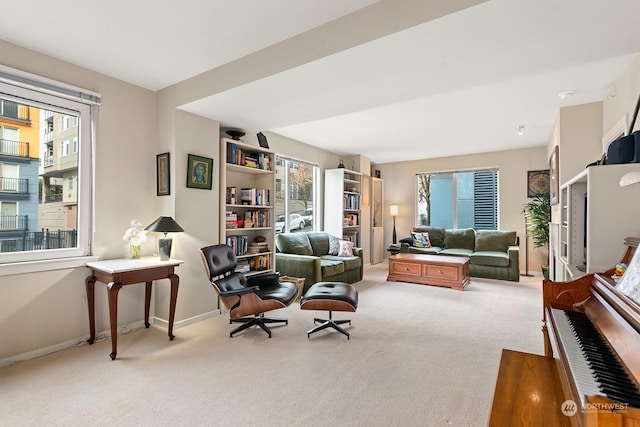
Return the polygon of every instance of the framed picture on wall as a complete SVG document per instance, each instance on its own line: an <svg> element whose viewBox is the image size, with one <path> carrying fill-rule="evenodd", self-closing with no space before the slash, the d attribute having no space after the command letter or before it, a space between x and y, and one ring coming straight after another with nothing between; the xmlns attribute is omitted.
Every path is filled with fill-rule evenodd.
<svg viewBox="0 0 640 427"><path fill-rule="evenodd" d="M559 203L559 146L555 145L550 157L549 161L550 181L550 201L551 205L555 205Z"/></svg>
<svg viewBox="0 0 640 427"><path fill-rule="evenodd" d="M212 175L213 159L192 154L188 154L187 181L187 187L192 188L205 189L212 190Z"/></svg>
<svg viewBox="0 0 640 427"><path fill-rule="evenodd" d="M550 192L550 170L536 170L532 171L527 171L527 198L533 198L540 194L544 194Z"/></svg>
<svg viewBox="0 0 640 427"><path fill-rule="evenodd" d="M161 196L170 195L170 153L166 153L158 154L156 157L156 166L157 196Z"/></svg>

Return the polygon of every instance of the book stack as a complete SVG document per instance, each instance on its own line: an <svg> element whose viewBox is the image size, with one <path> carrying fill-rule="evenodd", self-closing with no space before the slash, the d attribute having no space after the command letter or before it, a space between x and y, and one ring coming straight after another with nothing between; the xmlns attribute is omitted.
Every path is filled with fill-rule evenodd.
<svg viewBox="0 0 640 427"><path fill-rule="evenodd" d="M226 229L234 229L238 227L237 220L237 214L234 212L230 211L226 211L225 218Z"/></svg>
<svg viewBox="0 0 640 427"><path fill-rule="evenodd" d="M354 247L360 247L359 242L359 232L357 231L351 231L343 233L343 240L352 242L354 243Z"/></svg>
<svg viewBox="0 0 640 427"><path fill-rule="evenodd" d="M251 254L255 254L269 252L269 247L267 242L254 242L256 241L249 243L248 253Z"/></svg>
<svg viewBox="0 0 640 427"><path fill-rule="evenodd" d="M257 210L252 210L245 212L245 227L248 228L250 227L246 225L249 220L252 227L269 227L270 221L270 214L269 210L263 209Z"/></svg>
<svg viewBox="0 0 640 427"><path fill-rule="evenodd" d="M238 259L237 262L236 269L235 267L234 272L239 272L245 274L251 271L251 266L250 268L249 260L245 258L246 259Z"/></svg>

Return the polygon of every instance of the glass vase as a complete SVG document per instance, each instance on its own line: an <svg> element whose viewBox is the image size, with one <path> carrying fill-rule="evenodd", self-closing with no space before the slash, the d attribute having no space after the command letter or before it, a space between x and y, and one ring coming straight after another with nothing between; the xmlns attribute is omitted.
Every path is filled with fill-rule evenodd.
<svg viewBox="0 0 640 427"><path fill-rule="evenodd" d="M139 245L131 245L131 259L140 259L141 253L141 246Z"/></svg>

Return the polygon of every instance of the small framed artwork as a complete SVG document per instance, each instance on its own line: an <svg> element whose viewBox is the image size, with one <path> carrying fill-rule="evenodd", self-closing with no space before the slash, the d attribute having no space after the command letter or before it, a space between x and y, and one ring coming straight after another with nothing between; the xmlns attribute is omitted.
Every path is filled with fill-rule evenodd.
<svg viewBox="0 0 640 427"><path fill-rule="evenodd" d="M212 189L212 175L213 159L192 154L188 154L187 179L187 187L191 188L206 189Z"/></svg>
<svg viewBox="0 0 640 427"><path fill-rule="evenodd" d="M157 196L163 196L170 195L170 153L166 153L158 154L156 157L156 166Z"/></svg>
<svg viewBox="0 0 640 427"><path fill-rule="evenodd" d="M527 176L527 198L534 198L535 196L551 192L550 191L550 177L549 170L537 170L533 171L528 171Z"/></svg>
<svg viewBox="0 0 640 427"><path fill-rule="evenodd" d="M550 179L550 201L551 205L555 205L559 203L559 146L555 145L550 157L549 161Z"/></svg>

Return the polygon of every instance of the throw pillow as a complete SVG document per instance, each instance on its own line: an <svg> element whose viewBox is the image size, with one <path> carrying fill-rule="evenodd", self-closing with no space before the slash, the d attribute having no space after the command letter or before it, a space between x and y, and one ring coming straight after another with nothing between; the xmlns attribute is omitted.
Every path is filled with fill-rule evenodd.
<svg viewBox="0 0 640 427"><path fill-rule="evenodd" d="M428 232L423 232L421 233L424 245L425 248L429 248L432 246L430 241L429 234Z"/></svg>
<svg viewBox="0 0 640 427"><path fill-rule="evenodd" d="M413 246L416 247L421 248L425 247L425 244L423 238L422 233L416 232L411 232L412 237L413 241Z"/></svg>
<svg viewBox="0 0 640 427"><path fill-rule="evenodd" d="M340 249L338 255L340 257L352 257L353 255L353 242L340 240Z"/></svg>
<svg viewBox="0 0 640 427"><path fill-rule="evenodd" d="M340 251L340 241L342 240L335 236L329 234L329 249L328 253L331 255L338 255L339 251Z"/></svg>
<svg viewBox="0 0 640 427"><path fill-rule="evenodd" d="M412 244L413 246L413 239L410 237L406 237L399 240L400 243L405 243L411 246Z"/></svg>

